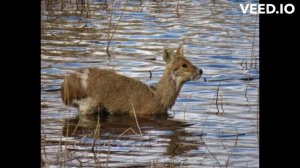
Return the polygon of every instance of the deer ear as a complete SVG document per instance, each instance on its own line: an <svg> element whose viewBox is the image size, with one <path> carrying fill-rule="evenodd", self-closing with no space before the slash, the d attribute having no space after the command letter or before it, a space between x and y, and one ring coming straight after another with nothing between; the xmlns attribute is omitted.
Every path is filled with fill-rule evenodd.
<svg viewBox="0 0 300 168"><path fill-rule="evenodd" d="M179 56L185 57L184 56L183 46L181 43L177 49L176 54Z"/></svg>
<svg viewBox="0 0 300 168"><path fill-rule="evenodd" d="M166 63L170 63L173 59L174 58L174 54L173 50L165 47L163 50L163 59Z"/></svg>

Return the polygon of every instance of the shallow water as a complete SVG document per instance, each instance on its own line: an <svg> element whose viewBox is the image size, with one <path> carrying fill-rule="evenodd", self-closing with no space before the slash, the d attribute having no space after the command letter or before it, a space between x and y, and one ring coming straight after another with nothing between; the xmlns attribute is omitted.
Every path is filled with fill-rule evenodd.
<svg viewBox="0 0 300 168"><path fill-rule="evenodd" d="M259 167L259 139L258 135L259 105L259 63L258 56L259 52L258 29L259 21L257 15L242 15L239 4L245 1L227 0L143 1L138 0L122 1L104 1L97 0L76 2L75 0L68 1L48 0L42 1L41 12L41 87L41 139L41 154L44 167L98 167L144 167L251 167ZM109 116L98 121L98 117L79 117L76 109L63 105L60 95L59 88L64 76L77 69L87 67L94 67L114 70L121 74L138 79L148 84L156 83L162 75L164 67L164 63L162 59L162 50L165 45L171 48L177 47L181 42L184 46L185 56L204 71L203 78L197 81L189 82L184 85L175 104L169 112L169 117L151 118L138 118L139 130L135 119L127 116ZM106 50L110 37L113 36L110 45L108 55ZM151 79L149 71L153 74Z"/></svg>

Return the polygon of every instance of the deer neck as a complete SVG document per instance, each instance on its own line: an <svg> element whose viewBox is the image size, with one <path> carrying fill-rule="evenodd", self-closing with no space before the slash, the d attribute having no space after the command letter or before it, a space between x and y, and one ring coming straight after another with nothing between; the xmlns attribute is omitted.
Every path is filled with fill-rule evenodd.
<svg viewBox="0 0 300 168"><path fill-rule="evenodd" d="M172 72L172 71L165 70L164 74L159 82L157 86L156 93L157 96L160 101L161 104L167 109L171 108L175 102L178 95L180 91L183 84L179 82L178 81Z"/></svg>

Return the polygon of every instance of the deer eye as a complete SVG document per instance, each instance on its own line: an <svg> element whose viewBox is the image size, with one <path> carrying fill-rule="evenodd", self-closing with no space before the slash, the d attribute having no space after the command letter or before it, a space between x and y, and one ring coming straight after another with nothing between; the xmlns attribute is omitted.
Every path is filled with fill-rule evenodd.
<svg viewBox="0 0 300 168"><path fill-rule="evenodd" d="M184 68L187 68L187 65L186 64L182 64L183 69Z"/></svg>

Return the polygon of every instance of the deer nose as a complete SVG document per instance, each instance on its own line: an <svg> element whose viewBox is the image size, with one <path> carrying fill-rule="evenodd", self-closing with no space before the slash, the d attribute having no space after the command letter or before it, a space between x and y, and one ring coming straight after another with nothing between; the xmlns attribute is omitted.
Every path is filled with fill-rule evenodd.
<svg viewBox="0 0 300 168"><path fill-rule="evenodd" d="M199 74L202 75L203 74L203 70L201 69L199 69Z"/></svg>

